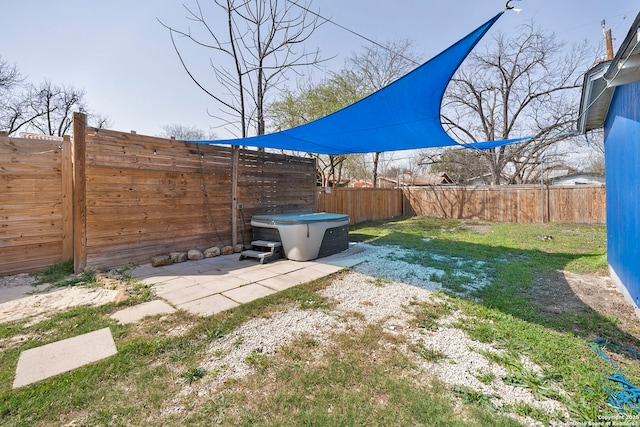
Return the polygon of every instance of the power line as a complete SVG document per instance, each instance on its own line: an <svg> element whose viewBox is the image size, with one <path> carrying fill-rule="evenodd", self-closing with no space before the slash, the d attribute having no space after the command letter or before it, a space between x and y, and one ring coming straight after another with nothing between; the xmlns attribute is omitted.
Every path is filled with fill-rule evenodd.
<svg viewBox="0 0 640 427"><path fill-rule="evenodd" d="M290 3L317 17L342 29L373 44L379 47L394 53L399 53L393 51L388 47L374 40L344 26L336 22L329 18L327 18L314 11L313 11L306 7L293 0L286 0ZM422 64L418 62L401 54L398 55L405 60L410 62L417 66Z"/></svg>

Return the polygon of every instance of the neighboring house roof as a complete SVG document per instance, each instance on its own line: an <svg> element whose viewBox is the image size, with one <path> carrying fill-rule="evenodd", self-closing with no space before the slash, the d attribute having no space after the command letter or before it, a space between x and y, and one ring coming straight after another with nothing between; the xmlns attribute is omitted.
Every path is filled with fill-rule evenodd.
<svg viewBox="0 0 640 427"><path fill-rule="evenodd" d="M604 184L604 176L596 173L575 173L557 177L552 179L554 185L575 185L598 184Z"/></svg>
<svg viewBox="0 0 640 427"><path fill-rule="evenodd" d="M362 180L358 180L358 181L353 182L352 187L355 188L372 188L373 186L374 185L370 182Z"/></svg>
<svg viewBox="0 0 640 427"><path fill-rule="evenodd" d="M428 173L421 175L415 176L412 185L438 185L453 184L453 180L445 173L436 174L432 173Z"/></svg>
<svg viewBox="0 0 640 427"><path fill-rule="evenodd" d="M640 80L640 12L636 18L613 60L599 63L590 69L585 75L583 83L579 117L578 122L578 131L582 133L603 127L616 86L631 83Z"/></svg>
<svg viewBox="0 0 640 427"><path fill-rule="evenodd" d="M544 180L555 180L563 177L573 175L571 174L576 174L576 169L566 165L556 165L544 168Z"/></svg>
<svg viewBox="0 0 640 427"><path fill-rule="evenodd" d="M485 174L467 179L464 181L468 184L477 186L491 183L493 177L491 173L485 173ZM501 183L505 182L505 181L501 176L500 181Z"/></svg>
<svg viewBox="0 0 640 427"><path fill-rule="evenodd" d="M453 180L445 173L425 173L427 174L417 175L405 174L400 176L399 179L400 183L404 185L420 186L433 185L438 185L453 184ZM396 184L397 184L399 180L390 178L380 177L380 180Z"/></svg>

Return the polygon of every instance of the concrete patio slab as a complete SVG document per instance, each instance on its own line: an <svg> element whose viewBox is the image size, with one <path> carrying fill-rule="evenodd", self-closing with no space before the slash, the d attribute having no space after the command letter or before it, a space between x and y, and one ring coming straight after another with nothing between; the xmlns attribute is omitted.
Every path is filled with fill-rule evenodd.
<svg viewBox="0 0 640 427"><path fill-rule="evenodd" d="M151 276L158 277L162 276L162 272L166 272L166 275L173 277L173 275L168 272L162 267L154 267L149 264L144 265L133 268L130 272L131 277L138 280L145 279Z"/></svg>
<svg viewBox="0 0 640 427"><path fill-rule="evenodd" d="M260 285L256 283L251 284L223 292L222 295L223 295L237 302L242 304L247 303L260 298L261 298L277 292L274 290Z"/></svg>
<svg viewBox="0 0 640 427"><path fill-rule="evenodd" d="M246 283L251 283L270 278L278 275L279 273L266 269L257 268L248 271L244 271L239 274L233 274L233 276L238 278Z"/></svg>
<svg viewBox="0 0 640 427"><path fill-rule="evenodd" d="M126 308L113 313L110 317L124 324L136 323L145 317L163 314L171 314L177 310L164 301L160 300L154 300L147 302L138 305Z"/></svg>
<svg viewBox="0 0 640 427"><path fill-rule="evenodd" d="M288 273L284 275L288 278L292 278L300 281L300 283L311 281L324 276L327 275L310 267L306 267L306 268Z"/></svg>
<svg viewBox="0 0 640 427"><path fill-rule="evenodd" d="M228 256L221 256L209 258L200 261L203 265L203 269L206 272L216 271L225 272L238 268L239 255L230 255Z"/></svg>
<svg viewBox="0 0 640 427"><path fill-rule="evenodd" d="M36 286L32 285L22 285L20 286L14 286L8 287L2 290L2 293L0 293L0 304L6 302L14 300L18 298L30 295L37 292L42 292L49 285L40 285Z"/></svg>
<svg viewBox="0 0 640 427"><path fill-rule="evenodd" d="M212 293L219 293L235 288L242 286L247 284L247 282L237 277L231 276L222 276L216 279L210 279L201 283L201 287L202 286L212 291Z"/></svg>
<svg viewBox="0 0 640 427"><path fill-rule="evenodd" d="M173 290L180 289L196 285L198 284L198 281L185 278L181 276L174 276L170 279L155 285L156 292L168 292Z"/></svg>
<svg viewBox="0 0 640 427"><path fill-rule="evenodd" d="M352 267L356 265L365 261L366 250L354 243L350 243L349 249L343 252L336 254L317 260L317 263L324 264L329 264L342 267Z"/></svg>
<svg viewBox="0 0 640 427"><path fill-rule="evenodd" d="M20 354L13 384L13 388L21 387L80 367L103 359L116 354L117 350L110 329L105 328L100 330L24 351Z"/></svg>
<svg viewBox="0 0 640 427"><path fill-rule="evenodd" d="M220 294L215 294L210 296L182 304L177 307L193 314L203 316L210 316L226 310L230 309L239 305L238 303Z"/></svg>
<svg viewBox="0 0 640 427"><path fill-rule="evenodd" d="M336 266L343 268L350 268L361 263L365 261L364 255L363 257L345 258L338 259L332 260L327 261L326 264L328 264Z"/></svg>
<svg viewBox="0 0 640 427"><path fill-rule="evenodd" d="M323 264L319 263L313 266L307 267L306 266L305 270L311 270L315 272L317 272L323 275L327 275L332 274L339 271L343 269L343 267L330 264Z"/></svg>
<svg viewBox="0 0 640 427"><path fill-rule="evenodd" d="M235 276L248 273L262 269L266 266L261 264L250 259L246 260L238 261L235 268L229 270L227 274Z"/></svg>
<svg viewBox="0 0 640 427"><path fill-rule="evenodd" d="M162 275L156 275L148 277L133 278L140 282L146 285L155 285L171 279L175 277L174 275L160 276Z"/></svg>
<svg viewBox="0 0 640 427"><path fill-rule="evenodd" d="M303 283L302 279L297 278L293 277L289 277L285 275L279 275L256 283L268 287L277 291L281 291L290 288L299 284Z"/></svg>
<svg viewBox="0 0 640 427"><path fill-rule="evenodd" d="M177 289L166 292L158 293L159 296L177 306L178 306L187 302L203 298L212 295L214 292L200 285L195 285Z"/></svg>
<svg viewBox="0 0 640 427"><path fill-rule="evenodd" d="M267 264L265 270L271 271L278 274L284 274L304 268L304 266L295 261L284 260L276 262Z"/></svg>
<svg viewBox="0 0 640 427"><path fill-rule="evenodd" d="M215 272L209 271L205 273L193 274L185 274L180 276L192 281L199 283L205 282L213 280L232 276L227 272Z"/></svg>
<svg viewBox="0 0 640 427"><path fill-rule="evenodd" d="M363 251L352 244L347 251L317 260L303 262L280 259L264 265L250 259L240 260L238 254L220 256L155 268L145 265L134 270L132 275L146 283L155 283L154 288L157 295L176 307L201 315L210 315L235 306L239 303L246 303L262 297L336 272L345 267L350 267L363 261L362 256L355 259L353 255Z"/></svg>

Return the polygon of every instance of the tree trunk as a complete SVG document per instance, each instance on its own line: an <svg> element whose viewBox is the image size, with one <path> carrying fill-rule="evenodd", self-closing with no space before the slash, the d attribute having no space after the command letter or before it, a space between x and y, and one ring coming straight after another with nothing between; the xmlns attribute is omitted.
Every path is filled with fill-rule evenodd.
<svg viewBox="0 0 640 427"><path fill-rule="evenodd" d="M373 158L373 167L372 171L373 187L377 188L378 168L379 159L380 155L380 152L375 152Z"/></svg>

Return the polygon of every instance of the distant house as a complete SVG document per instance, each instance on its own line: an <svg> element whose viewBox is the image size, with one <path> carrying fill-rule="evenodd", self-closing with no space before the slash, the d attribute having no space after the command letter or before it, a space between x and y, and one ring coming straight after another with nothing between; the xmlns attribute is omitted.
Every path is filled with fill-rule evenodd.
<svg viewBox="0 0 640 427"><path fill-rule="evenodd" d="M428 173L420 175L404 174L396 178L378 177L378 187L383 188L395 188L403 186L420 186L443 185L452 184L454 183L446 173Z"/></svg>
<svg viewBox="0 0 640 427"><path fill-rule="evenodd" d="M486 174L468 179L465 181L465 185L478 186L492 185L493 174L487 172ZM508 184L504 178L500 177L500 185Z"/></svg>
<svg viewBox="0 0 640 427"><path fill-rule="evenodd" d="M633 305L640 318L640 225L640 48L639 44L640 14L638 14L614 58L609 61L599 63L587 72L584 78L578 127L580 132L584 133L593 129L604 128L605 148L607 227L607 255L611 276L627 300Z"/></svg>
<svg viewBox="0 0 640 427"><path fill-rule="evenodd" d="M605 179L602 175L594 173L588 173L584 172L582 173L577 173L569 174L552 178L551 181L552 185L605 185Z"/></svg>
<svg viewBox="0 0 640 427"><path fill-rule="evenodd" d="M563 178L577 173L576 169L566 165L558 164L556 165L552 165L544 168L543 177L545 182L549 182L554 183L558 180L562 180ZM536 183L539 182L539 178L537 178Z"/></svg>
<svg viewBox="0 0 640 427"><path fill-rule="evenodd" d="M604 185L604 176L595 173L577 172L574 168L564 165L555 165L544 170L544 181L553 185ZM476 186L491 185L492 174L488 173L487 174L467 180L465 184ZM507 181L503 178L500 178L500 185L506 185ZM540 178L538 177L536 182L529 182L537 185Z"/></svg>
<svg viewBox="0 0 640 427"><path fill-rule="evenodd" d="M363 180L358 180L354 182L353 181L352 186L354 188L373 188L373 184L371 182Z"/></svg>

